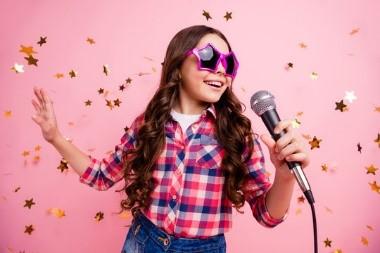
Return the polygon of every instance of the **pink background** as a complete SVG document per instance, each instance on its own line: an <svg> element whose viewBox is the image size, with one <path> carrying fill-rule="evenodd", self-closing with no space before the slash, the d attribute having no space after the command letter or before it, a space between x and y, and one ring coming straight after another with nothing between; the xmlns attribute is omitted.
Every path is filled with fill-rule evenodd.
<svg viewBox="0 0 380 253"><path fill-rule="evenodd" d="M247 108L246 113L259 133L267 133L262 121L250 110L249 99L256 90L266 89L274 93L281 118L296 118L301 122L300 133L322 139L319 149L310 150L312 162L306 171L315 196L318 221L320 252L380 252L380 194L370 189L369 182L380 181L379 173L366 175L366 166L380 167L379 146L374 142L380 130L380 115L374 108L380 106L380 21L378 1L122 1L2 1L0 56L1 117L0 170L0 252L74 252L120 252L128 228L129 220L116 215L122 195L114 191L122 187L122 182L105 192L99 192L79 182L78 177L70 168L68 174L57 170L61 157L54 147L44 141L39 128L31 119L34 109L31 103L33 86L43 87L53 100L60 129L81 150L98 158L106 157L119 141L124 129L144 108L158 85L161 64L167 45L176 32L185 27L196 24L206 24L221 30L229 39L242 65L233 88ZM253 219L247 204L243 215L234 212L233 230L226 234L229 252L313 252L311 212L308 204L296 201L301 193L296 185L287 221L274 229L263 228ZM27 64L23 54L19 52L21 45L34 47L38 61L38 67ZM335 111L335 103L344 98L346 91L354 91L357 98L353 103L345 102L350 109L345 112ZM107 99L121 99L121 107L106 108L105 97L97 92L100 87L108 91ZM66 216L59 218L47 214L47 210L54 207L64 209ZM17 74L10 69L16 63L23 64L25 72ZM129 76L133 82L122 93L118 88ZM25 200L32 198L36 204L30 209L24 207ZM266 147L264 146L268 171L273 172ZM94 218L98 211L104 212L104 219L97 223ZM25 227L32 224L35 229L31 235L24 233ZM41 36L47 36L47 43L40 47L37 42ZM204 9L213 17L208 22L202 14ZM68 72L73 69L78 72L78 77L70 78ZM108 77L101 71L106 63L110 70ZM227 21L223 17L227 11L232 12L232 19ZM332 242L332 247L325 247L323 242L328 237ZM91 45L85 41L89 36L97 42ZM284 67L291 61L295 66L287 71ZM315 81L309 76L313 71L319 74ZM86 107L84 103L88 99L92 101L92 106ZM356 146L359 141L363 148L360 154ZM321 171L323 163L329 167L327 172ZM32 162L35 155L41 156L39 162ZM361 242L363 236L369 241L367 246ZM53 77L58 73L64 73L64 78ZM36 145L42 146L40 151L33 151ZM301 48L298 43L305 43L308 48ZM13 112L9 118L4 115L7 111ZM27 157L21 154L25 151L31 152ZM352 29L360 30L351 36Z"/></svg>

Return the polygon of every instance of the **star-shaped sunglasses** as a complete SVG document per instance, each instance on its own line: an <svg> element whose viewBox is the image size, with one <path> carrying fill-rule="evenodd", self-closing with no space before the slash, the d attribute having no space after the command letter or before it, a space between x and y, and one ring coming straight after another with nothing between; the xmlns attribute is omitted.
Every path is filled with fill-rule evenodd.
<svg viewBox="0 0 380 253"><path fill-rule="evenodd" d="M232 51L227 54L224 54L219 51L209 42L205 47L200 49L196 48L187 51L186 56L193 54L197 57L198 61L198 70L206 70L214 73L217 71L219 63L221 62L225 70L227 76L229 76L233 79L235 78L239 64L237 59L235 55Z"/></svg>

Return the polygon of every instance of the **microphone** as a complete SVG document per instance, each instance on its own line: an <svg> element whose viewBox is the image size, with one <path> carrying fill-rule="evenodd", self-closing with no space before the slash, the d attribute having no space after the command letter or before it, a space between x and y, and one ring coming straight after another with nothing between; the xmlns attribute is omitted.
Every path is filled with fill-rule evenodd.
<svg viewBox="0 0 380 253"><path fill-rule="evenodd" d="M251 108L257 115L261 117L266 127L269 131L273 139L276 141L287 132L284 129L281 133L277 134L274 133L274 129L280 120L279 116L276 110L276 105L274 101L274 96L269 92L264 90L260 90L253 95L250 100ZM314 202L314 198L310 186L306 177L299 162L290 161L286 161L287 164L293 175L294 175L299 186L303 192L306 198L311 206Z"/></svg>

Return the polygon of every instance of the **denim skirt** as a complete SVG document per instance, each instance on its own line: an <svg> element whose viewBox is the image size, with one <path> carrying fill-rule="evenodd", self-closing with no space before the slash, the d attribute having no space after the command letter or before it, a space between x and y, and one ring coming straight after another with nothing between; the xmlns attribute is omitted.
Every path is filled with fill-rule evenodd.
<svg viewBox="0 0 380 253"><path fill-rule="evenodd" d="M205 239L181 238L170 235L165 232L150 221L145 215L138 211L134 217L123 246L122 253L159 253L163 252L174 253L226 253L226 243L224 234L212 236Z"/></svg>

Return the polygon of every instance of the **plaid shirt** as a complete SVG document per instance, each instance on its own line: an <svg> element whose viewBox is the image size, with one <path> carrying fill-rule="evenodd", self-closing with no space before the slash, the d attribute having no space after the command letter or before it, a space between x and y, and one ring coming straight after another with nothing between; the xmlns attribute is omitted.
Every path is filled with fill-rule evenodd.
<svg viewBox="0 0 380 253"><path fill-rule="evenodd" d="M171 118L165 125L166 140L165 147L154 168L153 177L159 182L152 194L152 204L148 210L144 210L144 214L155 224L168 233L173 235L190 238L203 238L227 232L232 224L232 205L223 192L224 178L221 167L224 150L217 142L214 129L215 119L215 108L211 106L204 110L198 121L194 123L183 133L178 122ZM143 116L139 115L122 137L120 144L115 146L115 151L109 157L98 160L90 156L91 164L80 177L80 181L98 190L106 190L123 178L121 158L123 150L135 148L136 134L143 121ZM279 224L286 218L287 214L280 220L270 216L265 204L266 195L271 185L264 166L264 156L259 142L255 136L253 154L247 164L249 172L242 191L255 219L262 225L266 227L273 227Z"/></svg>

